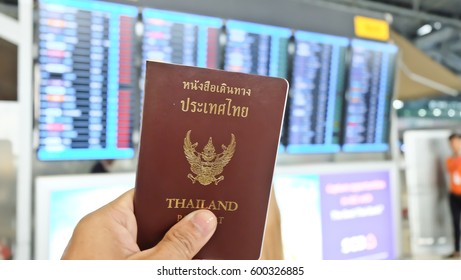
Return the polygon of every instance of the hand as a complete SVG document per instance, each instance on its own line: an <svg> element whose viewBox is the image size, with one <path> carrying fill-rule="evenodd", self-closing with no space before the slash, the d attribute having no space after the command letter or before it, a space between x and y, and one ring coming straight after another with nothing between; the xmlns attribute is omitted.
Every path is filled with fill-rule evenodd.
<svg viewBox="0 0 461 280"><path fill-rule="evenodd" d="M63 254L62 259L172 259L192 259L208 241L216 230L217 222L216 216L210 210L198 210L189 214L171 228L160 242L153 248L141 251L136 243L137 227L133 209L134 188L108 204L84 217L78 224Z"/></svg>

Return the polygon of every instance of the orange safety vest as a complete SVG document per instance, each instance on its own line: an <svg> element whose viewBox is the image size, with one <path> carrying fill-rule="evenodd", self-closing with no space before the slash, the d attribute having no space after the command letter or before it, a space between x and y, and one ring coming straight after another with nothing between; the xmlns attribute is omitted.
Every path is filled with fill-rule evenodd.
<svg viewBox="0 0 461 280"><path fill-rule="evenodd" d="M461 195L461 157L451 157L447 159L446 163L448 172L450 176L450 192L457 195Z"/></svg>

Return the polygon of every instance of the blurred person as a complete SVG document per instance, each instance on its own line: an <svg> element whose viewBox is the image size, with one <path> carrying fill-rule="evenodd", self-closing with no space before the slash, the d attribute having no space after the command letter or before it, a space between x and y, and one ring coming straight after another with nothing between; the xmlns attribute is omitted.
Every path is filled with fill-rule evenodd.
<svg viewBox="0 0 461 280"><path fill-rule="evenodd" d="M446 257L453 258L460 258L460 237L461 231L460 227L461 209L461 134L452 133L448 139L453 153L446 161L446 165L450 180L449 202L453 225L454 233L454 252Z"/></svg>
<svg viewBox="0 0 461 280"><path fill-rule="evenodd" d="M111 159L109 160L100 160L95 163L92 167L90 171L90 173L109 173L112 166L115 160Z"/></svg>
<svg viewBox="0 0 461 280"><path fill-rule="evenodd" d="M12 258L12 253L11 249L7 244L7 242L3 241L0 240L0 260L11 260Z"/></svg>

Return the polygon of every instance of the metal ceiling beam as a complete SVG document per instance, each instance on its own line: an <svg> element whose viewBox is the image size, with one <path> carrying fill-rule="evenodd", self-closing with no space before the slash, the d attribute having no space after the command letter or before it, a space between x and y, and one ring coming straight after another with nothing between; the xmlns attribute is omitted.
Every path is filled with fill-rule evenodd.
<svg viewBox="0 0 461 280"><path fill-rule="evenodd" d="M439 51L435 50L428 50L424 52L426 53L426 54L431 57L431 58L439 63L441 63L443 58L443 56Z"/></svg>
<svg viewBox="0 0 461 280"><path fill-rule="evenodd" d="M459 33L455 31L455 29L448 27L446 27L442 29L431 33L422 37L420 37L414 40L414 43L418 48L423 49L428 49L438 44L446 41L457 36L458 34Z"/></svg>
<svg viewBox="0 0 461 280"><path fill-rule="evenodd" d="M438 21L461 29L461 20L450 18L440 16L428 13L400 7L394 6L389 4L385 4L367 0L325 0L322 2L329 2L340 3L344 5L350 6L361 7L359 8L369 9L382 12L389 13L406 17L416 18L425 21ZM304 0L304 2L310 2L313 0Z"/></svg>
<svg viewBox="0 0 461 280"><path fill-rule="evenodd" d="M421 0L413 0L412 6L413 4L413 10L418 11L420 10L421 4Z"/></svg>
<svg viewBox="0 0 461 280"><path fill-rule="evenodd" d="M461 57L451 52L448 53L443 55L443 61L445 64L458 72L461 72Z"/></svg>
<svg viewBox="0 0 461 280"><path fill-rule="evenodd" d="M457 42L452 43L449 48L450 48L450 50L455 52L460 51L461 51L461 41L457 41Z"/></svg>
<svg viewBox="0 0 461 280"><path fill-rule="evenodd" d="M426 0L425 3L425 9L428 13L432 13L429 11L438 11L444 14L445 15L451 14L455 15L456 11L453 9L456 9L457 5L459 5L459 0Z"/></svg>
<svg viewBox="0 0 461 280"><path fill-rule="evenodd" d="M382 18L383 17L382 12L374 11L372 10L351 5L346 5L342 3L340 2L342 1L320 0L292 0L292 2L313 4L319 7L329 8L338 11L344 11L359 14L368 14L369 16L373 16L378 18Z"/></svg>

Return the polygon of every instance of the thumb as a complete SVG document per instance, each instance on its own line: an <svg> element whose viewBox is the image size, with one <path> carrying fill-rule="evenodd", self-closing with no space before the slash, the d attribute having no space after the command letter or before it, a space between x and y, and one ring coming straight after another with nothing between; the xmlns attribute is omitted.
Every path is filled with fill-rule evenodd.
<svg viewBox="0 0 461 280"><path fill-rule="evenodd" d="M209 240L215 231L217 226L217 220L215 215L209 210L198 210L189 214L171 228L160 242L154 247L139 253L139 255L135 258L148 259L181 260L181 259L188 260L192 259Z"/></svg>

